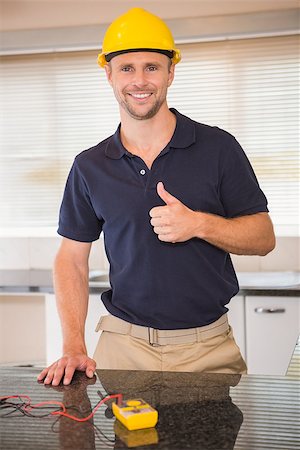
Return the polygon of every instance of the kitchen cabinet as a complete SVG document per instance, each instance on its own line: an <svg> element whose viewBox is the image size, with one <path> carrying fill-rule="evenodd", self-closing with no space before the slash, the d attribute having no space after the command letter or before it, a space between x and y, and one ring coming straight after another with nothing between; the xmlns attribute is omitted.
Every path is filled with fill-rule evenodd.
<svg viewBox="0 0 300 450"><path fill-rule="evenodd" d="M285 375L300 332L300 299L296 297L266 296L245 296L245 307L246 327L245 331L246 339L246 357L249 374Z"/></svg>
<svg viewBox="0 0 300 450"><path fill-rule="evenodd" d="M45 317L46 323L46 364L48 365L52 363L62 356L62 335L59 317L56 306L55 298L55 294L47 294L46 299ZM99 294L91 294L89 298L89 304L85 330L85 335L86 345L89 356L93 355L96 346L101 332L95 332L95 329L101 315L109 314L108 313L102 302Z"/></svg>
<svg viewBox="0 0 300 450"><path fill-rule="evenodd" d="M34 365L43 364L45 359L45 338L44 315L44 296L32 293L24 294L17 293L11 294L0 294L0 364L14 365L17 364L32 364Z"/></svg>

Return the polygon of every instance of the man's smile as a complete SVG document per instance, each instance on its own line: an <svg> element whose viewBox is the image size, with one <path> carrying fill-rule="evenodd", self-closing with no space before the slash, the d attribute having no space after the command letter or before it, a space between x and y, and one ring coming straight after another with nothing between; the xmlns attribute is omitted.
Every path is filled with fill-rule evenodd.
<svg viewBox="0 0 300 450"><path fill-rule="evenodd" d="M137 99L143 99L141 100L148 98L153 94L151 93L137 93L131 92L133 93L127 93L131 96Z"/></svg>

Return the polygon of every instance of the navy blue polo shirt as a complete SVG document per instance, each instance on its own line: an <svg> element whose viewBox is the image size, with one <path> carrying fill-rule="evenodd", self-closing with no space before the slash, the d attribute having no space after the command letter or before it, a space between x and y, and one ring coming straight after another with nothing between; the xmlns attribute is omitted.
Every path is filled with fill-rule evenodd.
<svg viewBox="0 0 300 450"><path fill-rule="evenodd" d="M149 211L154 207L164 205L156 190L157 182L163 181L165 189L191 209L219 215L228 218L268 211L266 198L260 188L252 168L244 152L233 136L219 128L200 124L172 109L177 119L175 131L169 143L156 158L150 171L141 158L128 152L120 142L120 125L114 135L95 146L82 152L76 157L68 178L61 207L58 233L70 239L85 242L96 241L103 230L105 247L110 266L110 277L111 289L102 294L102 300L109 313L132 323L160 329L176 329L203 326L216 320L227 311L226 305L239 289L234 269L228 253L196 237L182 243L166 243L159 240L150 223Z"/></svg>

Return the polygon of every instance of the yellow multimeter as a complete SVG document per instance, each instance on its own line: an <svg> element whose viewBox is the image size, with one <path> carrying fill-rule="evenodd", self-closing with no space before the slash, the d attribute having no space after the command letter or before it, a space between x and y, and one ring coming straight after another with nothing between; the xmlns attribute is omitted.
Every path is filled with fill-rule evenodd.
<svg viewBox="0 0 300 450"><path fill-rule="evenodd" d="M112 402L112 410L116 418L129 430L137 430L146 428L150 428L155 426L158 420L158 412L152 407L142 399L131 399L129 400L123 400L120 405Z"/></svg>

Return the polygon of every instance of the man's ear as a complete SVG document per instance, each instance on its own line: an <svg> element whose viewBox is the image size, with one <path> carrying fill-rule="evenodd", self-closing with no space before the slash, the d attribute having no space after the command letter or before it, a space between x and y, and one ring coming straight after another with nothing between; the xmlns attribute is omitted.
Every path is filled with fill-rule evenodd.
<svg viewBox="0 0 300 450"><path fill-rule="evenodd" d="M107 79L110 85L112 85L112 79L111 81L112 75L112 71L110 63L109 63L104 66L104 67L106 74Z"/></svg>
<svg viewBox="0 0 300 450"><path fill-rule="evenodd" d="M175 71L175 64L172 63L169 68L168 83L168 87L170 87L174 79Z"/></svg>

